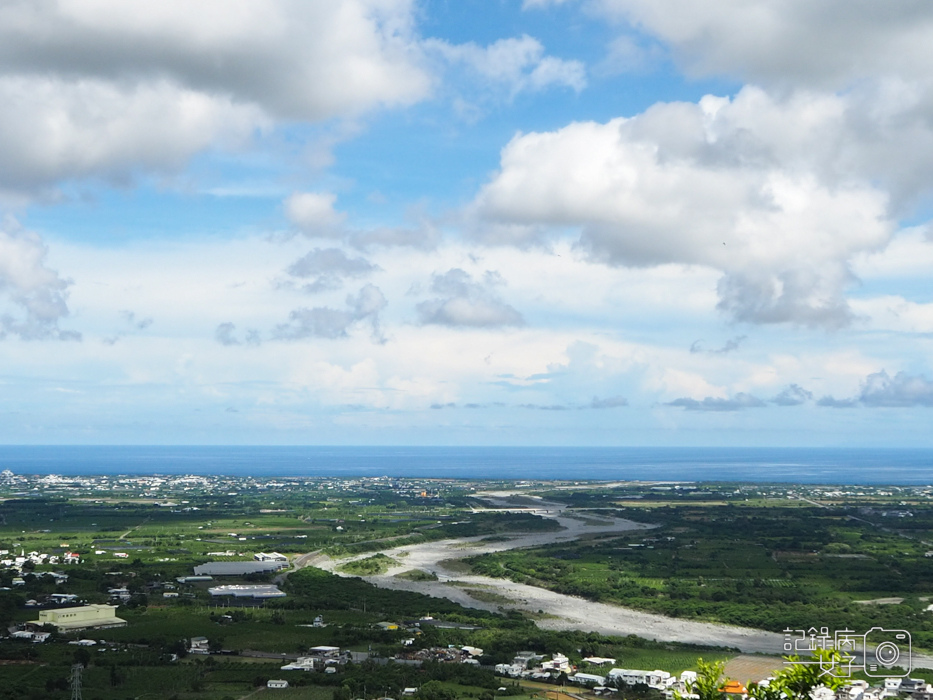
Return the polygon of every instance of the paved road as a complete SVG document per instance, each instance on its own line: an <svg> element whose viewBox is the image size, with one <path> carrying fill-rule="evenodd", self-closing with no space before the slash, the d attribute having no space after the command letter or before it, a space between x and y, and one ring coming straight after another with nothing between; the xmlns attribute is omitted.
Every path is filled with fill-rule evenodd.
<svg viewBox="0 0 933 700"><path fill-rule="evenodd" d="M290 568L280 573L273 578L273 583L277 585L282 585L289 574L307 566L314 564L317 558L322 556L320 549L312 552L301 555L291 560L290 564Z"/></svg>

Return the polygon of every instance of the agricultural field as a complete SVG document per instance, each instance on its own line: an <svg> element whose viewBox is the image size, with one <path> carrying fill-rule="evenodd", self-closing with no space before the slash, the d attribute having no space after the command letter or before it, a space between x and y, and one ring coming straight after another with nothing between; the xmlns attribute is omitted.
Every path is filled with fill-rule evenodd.
<svg viewBox="0 0 933 700"><path fill-rule="evenodd" d="M292 687L276 696L334 700L398 696L404 687L426 688L415 700L436 700L546 697L541 689L496 677L490 669L525 649L543 655L565 653L580 671L599 673L582 659L595 656L616 658L618 666L679 671L695 668L697 658L725 661L737 655L734 650L575 631L546 631L535 624L548 616L504 609L504 597L486 585L461 586L479 609L415 592L377 587L357 577L381 575L399 562L381 552L403 545L472 537L471 544L508 543L518 534L537 536L559 532L559 522L533 513L542 498L567 505L563 515L596 526L612 514L658 526L610 538L593 536L532 549L482 555L443 563L449 571L466 569L675 616L726 621L773 630L815 619L821 624L880 625L912 629L916 646L928 643L932 615L923 610L933 572L925 539L933 528L924 494L859 495L789 494L785 487L718 485L688 490L642 484L605 487L530 482L518 496L490 502L475 497L486 486L501 492L510 484L446 480L334 479L282 480L148 477L18 478L0 488L0 559L26 561L0 567L0 617L10 633L36 619L53 594L71 594L81 603L112 603L127 626L72 635L56 632L41 645L8 638L0 639L0 698L68 698L73 664L80 664L85 699L170 698L217 700L250 696L270 678L286 678ZM291 560L283 570L180 583L197 565L213 561L250 562L258 552L278 552ZM283 671L279 667L321 645L353 651L355 659L332 674ZM483 649L479 666L427 663L417 666L391 662L398 654L466 646ZM244 606L213 598L207 589L218 584L277 584L286 596ZM433 572L412 569L397 576L399 582L443 584ZM188 654L191 638L207 637L211 654ZM317 557L331 557L341 577L312 566ZM415 626L422 617L443 620L446 626ZM82 635L94 640L93 647L68 644ZM63 563L67 552L79 553L80 564ZM908 510L912 515L892 518L881 513ZM112 590L125 590L124 598L114 601ZM856 602L880 599L890 604Z"/></svg>

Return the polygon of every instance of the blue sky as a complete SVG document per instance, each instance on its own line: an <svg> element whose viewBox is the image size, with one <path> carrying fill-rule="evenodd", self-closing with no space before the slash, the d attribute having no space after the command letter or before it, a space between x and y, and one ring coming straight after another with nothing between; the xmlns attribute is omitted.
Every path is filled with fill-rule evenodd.
<svg viewBox="0 0 933 700"><path fill-rule="evenodd" d="M141 6L110 0L46 0L0 4L0 383L0 441L9 444L411 444L931 446L933 399L933 187L933 9L921 1L888 6L867 2L620 0L208 0Z"/></svg>

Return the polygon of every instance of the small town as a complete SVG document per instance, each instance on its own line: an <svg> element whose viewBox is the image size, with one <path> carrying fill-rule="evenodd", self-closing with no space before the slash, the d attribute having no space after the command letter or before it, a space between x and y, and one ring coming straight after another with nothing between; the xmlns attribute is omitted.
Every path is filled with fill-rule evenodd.
<svg viewBox="0 0 933 700"><path fill-rule="evenodd" d="M164 697L216 700L243 697L254 691L321 700L515 698L665 700L930 700L930 681L925 668L882 674L854 673L842 683L810 679L802 696L789 691L779 632L796 621L782 613L810 603L809 585L823 591L826 609L843 609L850 626L862 626L882 612L891 629L912 629L917 652L926 647L933 614L925 588L931 547L914 534L930 520L930 486L810 486L748 483L523 481L516 483L448 479L167 476L21 476L8 471L0 476L0 601L5 619L0 647L0 675L32 670L32 696L59 698L80 680L87 696L118 700L143 695L154 678L173 678ZM761 620L759 629L734 629L697 620L687 605L707 605L705 615ZM896 586L873 573L896 559L903 577ZM704 663L723 664L712 687Z"/></svg>
<svg viewBox="0 0 933 700"><path fill-rule="evenodd" d="M0 700L933 700L933 0L0 0Z"/></svg>

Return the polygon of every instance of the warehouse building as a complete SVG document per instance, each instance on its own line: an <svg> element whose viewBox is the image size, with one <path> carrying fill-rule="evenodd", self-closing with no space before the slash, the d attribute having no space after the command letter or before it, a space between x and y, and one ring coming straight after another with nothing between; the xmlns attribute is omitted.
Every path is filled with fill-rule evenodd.
<svg viewBox="0 0 933 700"><path fill-rule="evenodd" d="M194 567L194 575L199 576L243 576L251 574L275 572L287 566L287 562L273 561L247 561L237 562L223 561L221 562L209 562Z"/></svg>
<svg viewBox="0 0 933 700"><path fill-rule="evenodd" d="M40 611L38 620L31 621L30 624L40 626L48 624L53 625L61 632L75 631L89 629L102 629L126 626L127 621L115 616L116 606L104 605L87 605L87 606L47 610Z"/></svg>
<svg viewBox="0 0 933 700"><path fill-rule="evenodd" d="M286 597L286 593L280 590L277 586L269 584L236 584L213 587L208 589L213 601L226 605L247 606L260 606L267 600Z"/></svg>

